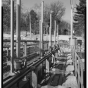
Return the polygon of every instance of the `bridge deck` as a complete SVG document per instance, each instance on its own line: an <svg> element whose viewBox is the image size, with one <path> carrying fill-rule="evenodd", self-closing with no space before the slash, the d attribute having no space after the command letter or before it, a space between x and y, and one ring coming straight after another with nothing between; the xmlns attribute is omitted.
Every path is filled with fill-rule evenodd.
<svg viewBox="0 0 88 88"><path fill-rule="evenodd" d="M44 83L41 88L68 88L69 87L74 88L78 88L76 77L74 75L74 70L72 66L73 66L71 62L72 61L68 62L67 58L69 57L62 55L64 56L57 57L57 61L50 72L50 76L51 75L47 82L48 83ZM70 58L69 58L70 60L72 59Z"/></svg>
<svg viewBox="0 0 88 88"><path fill-rule="evenodd" d="M76 76L75 75L75 69L73 63L72 57L71 54L67 53L63 53L62 55L57 54L56 56L55 54L55 59L52 65L52 67L50 64L49 72L43 75L42 76L44 76L45 77L42 77L42 80L41 78L41 75L39 75L38 74L39 73L38 71L40 70L37 68L41 68L39 64L39 67L36 67L37 70L36 71L38 72L37 75L38 79L37 78L38 84L37 82L38 87L36 88L79 88L78 85L78 81ZM31 70L26 76L27 80L25 81L24 82L25 77L23 75L23 78L17 83L12 86L12 88L22 88L26 87L24 88L30 88L28 87L32 88L31 84L30 84ZM35 63L37 61L38 63L39 57L38 55L37 57L36 57L30 61L27 62L27 65L31 66L31 64ZM4 82L3 81L4 85L6 81L7 83L7 81L11 79L10 78ZM12 80L14 77L11 77ZM42 69L43 71L45 68L43 70L43 66ZM48 58L50 58L49 56ZM29 68L28 66L27 68ZM19 73L18 74L19 76Z"/></svg>

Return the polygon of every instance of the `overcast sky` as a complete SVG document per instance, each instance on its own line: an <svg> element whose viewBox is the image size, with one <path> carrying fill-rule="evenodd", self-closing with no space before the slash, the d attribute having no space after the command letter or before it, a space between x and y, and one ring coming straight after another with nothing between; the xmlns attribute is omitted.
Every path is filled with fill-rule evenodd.
<svg viewBox="0 0 88 88"><path fill-rule="evenodd" d="M57 0L21 0L22 4L25 9L29 10L36 4L40 4L42 2L40 1L45 1L43 2L48 4L54 1L59 1ZM71 14L69 13L71 13L70 0L58 0L61 1L66 9L65 14L64 13L63 19L69 21L70 23ZM73 0L74 6L76 6L74 5L79 3L79 0Z"/></svg>

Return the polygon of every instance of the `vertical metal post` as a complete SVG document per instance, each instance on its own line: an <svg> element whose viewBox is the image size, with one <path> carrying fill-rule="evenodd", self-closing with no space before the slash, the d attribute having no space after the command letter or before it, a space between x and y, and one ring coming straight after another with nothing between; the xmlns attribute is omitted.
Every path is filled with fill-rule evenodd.
<svg viewBox="0 0 88 88"><path fill-rule="evenodd" d="M44 1L42 1L41 6L41 14L40 27L40 55L42 58L43 54L43 11L44 5ZM43 68L41 71L41 76L42 74L42 72ZM42 64L41 65L42 67Z"/></svg>
<svg viewBox="0 0 88 88"><path fill-rule="evenodd" d="M43 11L44 1L42 1L41 6L41 23L40 34L41 38L40 36L40 44L41 54L41 58L43 55Z"/></svg>
<svg viewBox="0 0 88 88"><path fill-rule="evenodd" d="M30 39L31 37L31 14L30 16Z"/></svg>
<svg viewBox="0 0 88 88"><path fill-rule="evenodd" d="M14 70L14 62L13 64L14 60L14 0L11 0L11 61L10 70L10 74L11 76Z"/></svg>
<svg viewBox="0 0 88 88"><path fill-rule="evenodd" d="M72 48L72 44L73 32L73 9L72 0L70 0L71 6L71 50Z"/></svg>
<svg viewBox="0 0 88 88"><path fill-rule="evenodd" d="M24 45L24 56L27 56L27 42L25 42ZM25 58L24 65L26 68L27 64L26 61L27 63L27 58Z"/></svg>
<svg viewBox="0 0 88 88"><path fill-rule="evenodd" d="M20 17L21 13L20 15L21 11L21 5L20 7L21 3L21 0L17 0L16 9L17 7L16 16L16 38L17 36L16 41L16 55L18 59L20 56Z"/></svg>
<svg viewBox="0 0 88 88"><path fill-rule="evenodd" d="M78 56L78 87L80 88L80 58Z"/></svg>
<svg viewBox="0 0 88 88"><path fill-rule="evenodd" d="M25 42L24 45L24 56L27 56L27 42Z"/></svg>
<svg viewBox="0 0 88 88"><path fill-rule="evenodd" d="M57 25L57 44L59 44L59 40L58 29L58 23Z"/></svg>
<svg viewBox="0 0 88 88"><path fill-rule="evenodd" d="M76 54L75 53L77 52L74 52L75 56L75 67L74 65L75 69L75 75L77 78L77 73L76 75L77 71L77 66L76 68L77 65L76 60L77 62L76 58Z"/></svg>
<svg viewBox="0 0 88 88"><path fill-rule="evenodd" d="M7 48L7 55L9 58L9 48Z"/></svg>
<svg viewBox="0 0 88 88"><path fill-rule="evenodd" d="M81 43L80 45L80 54L81 52Z"/></svg>
<svg viewBox="0 0 88 88"><path fill-rule="evenodd" d="M38 85L38 80L36 71L32 71L31 74L30 82L33 88L38 88L37 85L38 87L37 83Z"/></svg>
<svg viewBox="0 0 88 88"><path fill-rule="evenodd" d="M49 26L49 49L52 45L52 41L51 43L52 40L51 39L51 28Z"/></svg>
<svg viewBox="0 0 88 88"><path fill-rule="evenodd" d="M24 56L27 56L27 42L24 42ZM27 58L24 59L24 65L26 69L27 66ZM27 76L23 76L25 77L21 80L23 81L27 81Z"/></svg>
<svg viewBox="0 0 88 88"><path fill-rule="evenodd" d="M24 42L24 56L27 56L27 42ZM26 69L27 65L27 58L24 58L24 66ZM23 76L25 77L21 80L23 81L27 81L27 76Z"/></svg>
<svg viewBox="0 0 88 88"><path fill-rule="evenodd" d="M47 34L46 30L46 26L45 29L45 34Z"/></svg>
<svg viewBox="0 0 88 88"><path fill-rule="evenodd" d="M52 28L52 12L51 10L50 17L50 25L49 32L50 36L49 47L52 47L52 36L51 32Z"/></svg>
<svg viewBox="0 0 88 88"><path fill-rule="evenodd" d="M45 33L45 28L43 28L43 36Z"/></svg>
<svg viewBox="0 0 88 88"><path fill-rule="evenodd" d="M41 6L41 23L43 23L43 15L44 5L44 1L42 1Z"/></svg>
<svg viewBox="0 0 88 88"><path fill-rule="evenodd" d="M56 21L55 19L54 24L55 28L54 33L54 45L56 45Z"/></svg>
<svg viewBox="0 0 88 88"><path fill-rule="evenodd" d="M81 88L83 88L83 78L84 80L83 75L83 62L81 62Z"/></svg>
<svg viewBox="0 0 88 88"><path fill-rule="evenodd" d="M50 60L46 59L46 73L49 73L49 61Z"/></svg>

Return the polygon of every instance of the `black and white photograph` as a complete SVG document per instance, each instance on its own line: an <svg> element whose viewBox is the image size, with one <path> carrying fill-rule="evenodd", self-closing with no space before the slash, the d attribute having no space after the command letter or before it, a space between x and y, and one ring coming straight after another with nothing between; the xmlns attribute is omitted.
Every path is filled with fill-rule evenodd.
<svg viewBox="0 0 88 88"><path fill-rule="evenodd" d="M2 86L4 88L87 88L86 85L86 59L87 61L86 52L86 29L87 31L86 24L86 18L87 0L1 0L1 25L2 23L1 30L1 41L2 39L1 46L2 49L1 54L1 66L2 72L1 70Z"/></svg>

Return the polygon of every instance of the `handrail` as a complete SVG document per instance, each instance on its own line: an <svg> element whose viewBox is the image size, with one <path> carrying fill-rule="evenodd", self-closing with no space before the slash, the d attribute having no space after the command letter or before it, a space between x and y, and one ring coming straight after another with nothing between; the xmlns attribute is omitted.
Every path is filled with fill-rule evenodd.
<svg viewBox="0 0 88 88"><path fill-rule="evenodd" d="M6 45L8 46L3 46L3 48L10 48L10 45ZM29 44L26 46L32 46L37 44ZM16 47L16 45L13 46Z"/></svg>
<svg viewBox="0 0 88 88"><path fill-rule="evenodd" d="M40 42L37 40L21 40L21 42ZM6 39L4 40L2 41L4 42L10 42L12 40ZM16 40L13 41L16 42Z"/></svg>
<svg viewBox="0 0 88 88"><path fill-rule="evenodd" d="M38 40L22 40L19 42L41 42ZM8 39L4 39L3 42L10 42L12 40ZM47 42L48 44L49 40L45 40L47 41L43 41L43 43L46 43ZM16 40L13 41L16 42ZM50 41L53 42L55 41ZM56 40L56 42L57 42L57 41Z"/></svg>
<svg viewBox="0 0 88 88"><path fill-rule="evenodd" d="M41 42L38 40L21 40L21 42ZM12 40L8 39L4 39L3 42L10 42ZM46 42L50 42L48 41L43 41ZM16 42L16 40L13 41Z"/></svg>
<svg viewBox="0 0 88 88"><path fill-rule="evenodd" d="M33 70L32 69L31 67L34 66L36 67L37 66L40 64L52 55L52 53L56 53L54 52L58 50L59 49L57 49L53 50L52 52L50 52L40 59L27 68L26 68L20 73L16 75L10 79L8 79L10 80L6 82L6 80L3 84L3 87L5 88L9 88L15 84L16 83L20 81L18 80L20 80L26 75Z"/></svg>
<svg viewBox="0 0 88 88"><path fill-rule="evenodd" d="M40 54L38 52L34 52L36 53L29 54L26 56L21 57L20 59L27 58L30 56L30 57L35 55L35 56Z"/></svg>
<svg viewBox="0 0 88 88"><path fill-rule="evenodd" d="M33 56L38 56L40 54L38 52L34 52L36 53L29 54L26 56L21 57L19 60L23 60L22 59L30 57L33 58ZM3 65L8 63L9 62L4 62ZM6 57L8 56L3 56Z"/></svg>
<svg viewBox="0 0 88 88"><path fill-rule="evenodd" d="M75 74L77 78L78 82L78 84L79 88L84 88L83 81L83 63L80 57L77 53L76 51L75 54L75 65L74 63L75 67Z"/></svg>

